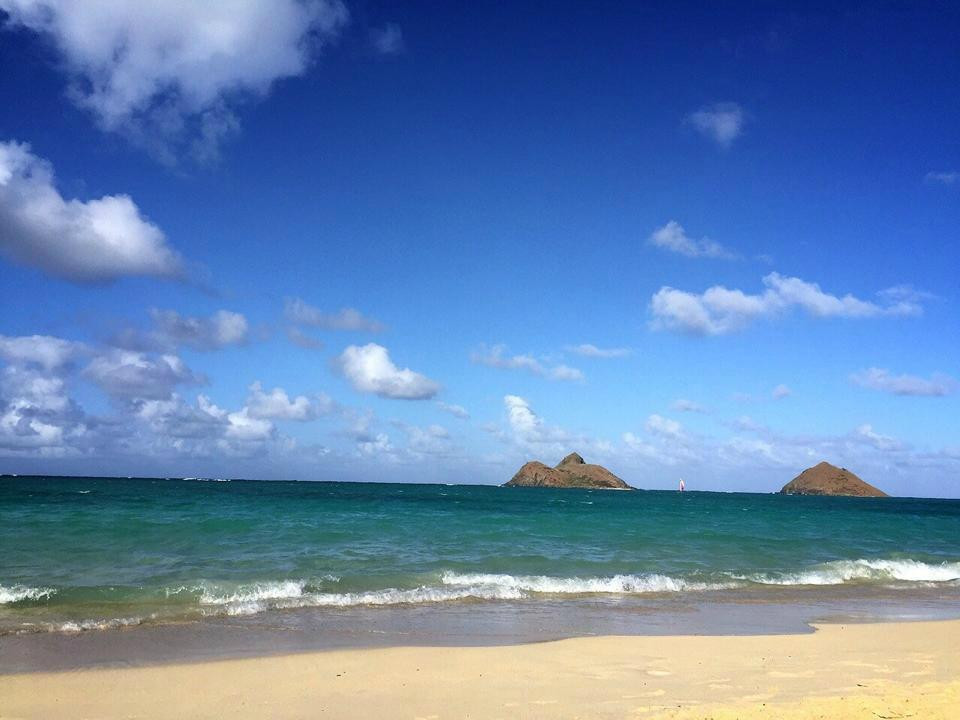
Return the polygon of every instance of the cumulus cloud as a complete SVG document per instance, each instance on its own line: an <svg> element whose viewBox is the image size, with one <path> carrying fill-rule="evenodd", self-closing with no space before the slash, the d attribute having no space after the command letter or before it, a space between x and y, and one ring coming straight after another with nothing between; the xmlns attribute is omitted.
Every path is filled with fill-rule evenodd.
<svg viewBox="0 0 960 720"><path fill-rule="evenodd" d="M469 419L470 415L468 411L463 407L459 405L446 403L442 401L437 401L437 407L443 411L448 413L459 419Z"/></svg>
<svg viewBox="0 0 960 720"><path fill-rule="evenodd" d="M895 297L881 293L881 303L859 299L850 294L840 297L824 292L817 284L793 277L786 277L774 272L762 278L766 288L761 294L749 294L737 289L729 289L720 285L709 288L700 295L665 286L653 295L650 307L653 318L651 325L654 330L671 330L696 335L722 335L742 329L757 319L779 315L796 307L815 317L866 318L900 316L915 316L922 313L922 307L916 296L905 297L898 293Z"/></svg>
<svg viewBox="0 0 960 720"><path fill-rule="evenodd" d="M706 237L699 239L689 237L683 227L676 221L670 220L663 226L655 230L647 240L651 245L692 258L717 258L730 259L736 255L719 243Z"/></svg>
<svg viewBox="0 0 960 720"><path fill-rule="evenodd" d="M405 45L402 30L398 24L394 23L388 23L381 27L371 29L369 36L371 46L375 52L381 55L396 55L401 53L405 50Z"/></svg>
<svg viewBox="0 0 960 720"><path fill-rule="evenodd" d="M440 388L439 384L423 375L406 368L401 370L393 363L386 348L374 343L370 343L364 346L349 345L338 358L338 364L341 371L357 391L376 394L381 397L399 399L429 399L435 396Z"/></svg>
<svg viewBox="0 0 960 720"><path fill-rule="evenodd" d="M75 359L84 348L83 344L54 337L37 335L15 337L0 335L0 357L8 363L18 365L35 365L45 370L53 370L59 368Z"/></svg>
<svg viewBox="0 0 960 720"><path fill-rule="evenodd" d="M897 375L891 374L889 370L873 367L855 373L851 377L854 383L864 387L896 395L938 397L949 395L956 390L958 383L950 376L937 372L928 379L907 374Z"/></svg>
<svg viewBox="0 0 960 720"><path fill-rule="evenodd" d="M120 399L166 399L171 396L175 387L182 384L197 384L203 382L203 378L193 373L178 356L170 354L155 356L140 352L117 349L112 349L94 358L83 371L84 376L96 384L110 396Z"/></svg>
<svg viewBox="0 0 960 720"><path fill-rule="evenodd" d="M791 395L792 391L787 385L783 384L779 384L773 388L771 392L771 397L775 400L783 399Z"/></svg>
<svg viewBox="0 0 960 720"><path fill-rule="evenodd" d="M284 314L286 319L291 323L329 330L357 331L368 332L382 332L386 327L378 321L365 316L358 310L351 308L344 308L334 313L327 313L309 304L298 298L291 298L286 301Z"/></svg>
<svg viewBox="0 0 960 720"><path fill-rule="evenodd" d="M14 363L0 370L0 449L12 454L33 453L42 456L58 456L76 454L75 446L88 431L82 411L68 396L66 380L56 373L57 368L29 367L18 364Z"/></svg>
<svg viewBox="0 0 960 720"><path fill-rule="evenodd" d="M567 351L580 356L601 359L608 359L625 357L631 355L632 351L627 348L600 348L592 344L585 343L578 345L565 347Z"/></svg>
<svg viewBox="0 0 960 720"><path fill-rule="evenodd" d="M69 95L76 104L92 113L102 129L120 133L153 151L163 161L171 162L184 150L201 159L215 156L220 142L236 133L238 125L233 109L239 101L266 96L275 80L303 74L315 52L334 39L349 17L340 0L262 0L173 3L166 0L87 0L0 0L0 8L8 14L8 26L27 28L51 40L72 80Z"/></svg>
<svg viewBox="0 0 960 720"><path fill-rule="evenodd" d="M0 356L7 365L0 370L0 451L7 455L32 455L44 457L63 457L77 454L90 433L89 422L79 406L69 397L67 377L72 368L72 360L87 349L80 344L54 337L36 335L15 337L0 336Z"/></svg>
<svg viewBox="0 0 960 720"><path fill-rule="evenodd" d="M50 164L31 153L28 145L14 142L0 142L0 251L11 260L75 282L108 282L124 276L150 276L173 278L183 274L180 256L170 248L162 231L143 217L135 203L127 195L110 195L86 201L64 199L54 185L54 176Z"/></svg>
<svg viewBox="0 0 960 720"><path fill-rule="evenodd" d="M291 399L283 388L276 387L269 391L264 391L260 382L256 381L249 387L249 391L245 406L249 417L259 419L277 419L307 421L332 412L335 406L333 400L325 394L321 394L312 399L302 395L297 396Z"/></svg>
<svg viewBox="0 0 960 720"><path fill-rule="evenodd" d="M496 345L490 348L483 347L471 355L472 362L496 368L524 370L532 374L552 380L563 381L579 381L584 379L584 375L579 369L560 364L549 366L529 354L507 355L507 348L503 345Z"/></svg>
<svg viewBox="0 0 960 720"><path fill-rule="evenodd" d="M741 134L746 117L745 113L741 106L732 102L724 102L703 107L687 116L687 122L703 135L716 143L722 148L729 148L733 141Z"/></svg>
<svg viewBox="0 0 960 720"><path fill-rule="evenodd" d="M926 173L925 180L929 183L938 183L947 185L951 185L960 180L960 172L954 171L934 171Z"/></svg>

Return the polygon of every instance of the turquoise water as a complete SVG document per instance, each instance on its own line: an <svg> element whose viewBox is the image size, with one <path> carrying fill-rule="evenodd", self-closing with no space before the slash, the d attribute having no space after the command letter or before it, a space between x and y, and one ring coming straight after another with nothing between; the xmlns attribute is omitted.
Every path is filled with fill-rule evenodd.
<svg viewBox="0 0 960 720"><path fill-rule="evenodd" d="M302 608L411 607L480 603L518 607L534 602L574 603L585 598L661 602L670 596L782 597L783 588L899 590L906 599L912 590L937 589L941 597L960 598L960 500L825 498L748 494L590 491L474 486L70 478L0 478L0 633L47 630L66 631L232 616L269 616Z"/></svg>

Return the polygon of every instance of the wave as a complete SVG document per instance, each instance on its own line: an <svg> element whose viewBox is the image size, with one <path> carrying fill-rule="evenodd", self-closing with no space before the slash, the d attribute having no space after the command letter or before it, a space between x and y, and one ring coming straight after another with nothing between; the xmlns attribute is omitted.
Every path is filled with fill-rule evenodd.
<svg viewBox="0 0 960 720"><path fill-rule="evenodd" d="M138 617L130 617L126 618L115 618L103 620L93 620L71 621L64 622L57 624L53 623L46 625L46 629L51 632L77 633L94 630L105 630L136 626L144 623L146 619Z"/></svg>
<svg viewBox="0 0 960 720"><path fill-rule="evenodd" d="M832 561L796 573L758 574L733 577L764 585L838 585L853 582L887 582L940 583L960 580L960 562L927 563L914 560L857 559Z"/></svg>
<svg viewBox="0 0 960 720"><path fill-rule="evenodd" d="M460 573L446 572L441 575L442 584L455 586L470 585L480 585L507 588L515 591L548 594L627 594L660 593L722 589L733 587L735 583L705 583L659 574L646 574L640 575L622 574L606 577L589 577L515 576L507 574Z"/></svg>
<svg viewBox="0 0 960 720"><path fill-rule="evenodd" d="M46 599L56 593L56 590L52 588L35 588L18 584L11 586L6 586L0 585L0 605L28 601L37 601Z"/></svg>

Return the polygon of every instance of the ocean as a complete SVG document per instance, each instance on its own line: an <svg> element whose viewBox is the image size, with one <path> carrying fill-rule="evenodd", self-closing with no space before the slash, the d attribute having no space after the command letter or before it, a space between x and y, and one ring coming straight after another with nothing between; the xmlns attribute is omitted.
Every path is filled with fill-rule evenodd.
<svg viewBox="0 0 960 720"><path fill-rule="evenodd" d="M697 633L734 616L739 630L752 630L766 607L804 607L808 615L919 617L960 615L960 501L939 499L798 497L764 494L647 491L625 492L458 485L40 477L0 478L0 637L46 634L75 635L124 628L221 626L294 630L302 637L339 637L342 644L431 639L429 628L445 628L433 641L470 635L470 623L501 641L601 632L692 628Z"/></svg>

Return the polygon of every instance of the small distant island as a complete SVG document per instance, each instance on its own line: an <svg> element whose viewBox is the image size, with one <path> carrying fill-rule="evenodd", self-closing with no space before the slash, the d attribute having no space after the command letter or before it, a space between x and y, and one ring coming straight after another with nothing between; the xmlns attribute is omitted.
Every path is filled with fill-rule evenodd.
<svg viewBox="0 0 960 720"><path fill-rule="evenodd" d="M504 484L505 487L534 487L633 490L631 486L605 468L599 465L586 463L578 453L574 452L566 456L559 464L552 468L539 461L531 461L524 464L511 480Z"/></svg>
<svg viewBox="0 0 960 720"><path fill-rule="evenodd" d="M849 496L862 497L889 497L886 493L867 483L846 468L839 468L824 461L803 471L780 490L780 494L801 495Z"/></svg>

